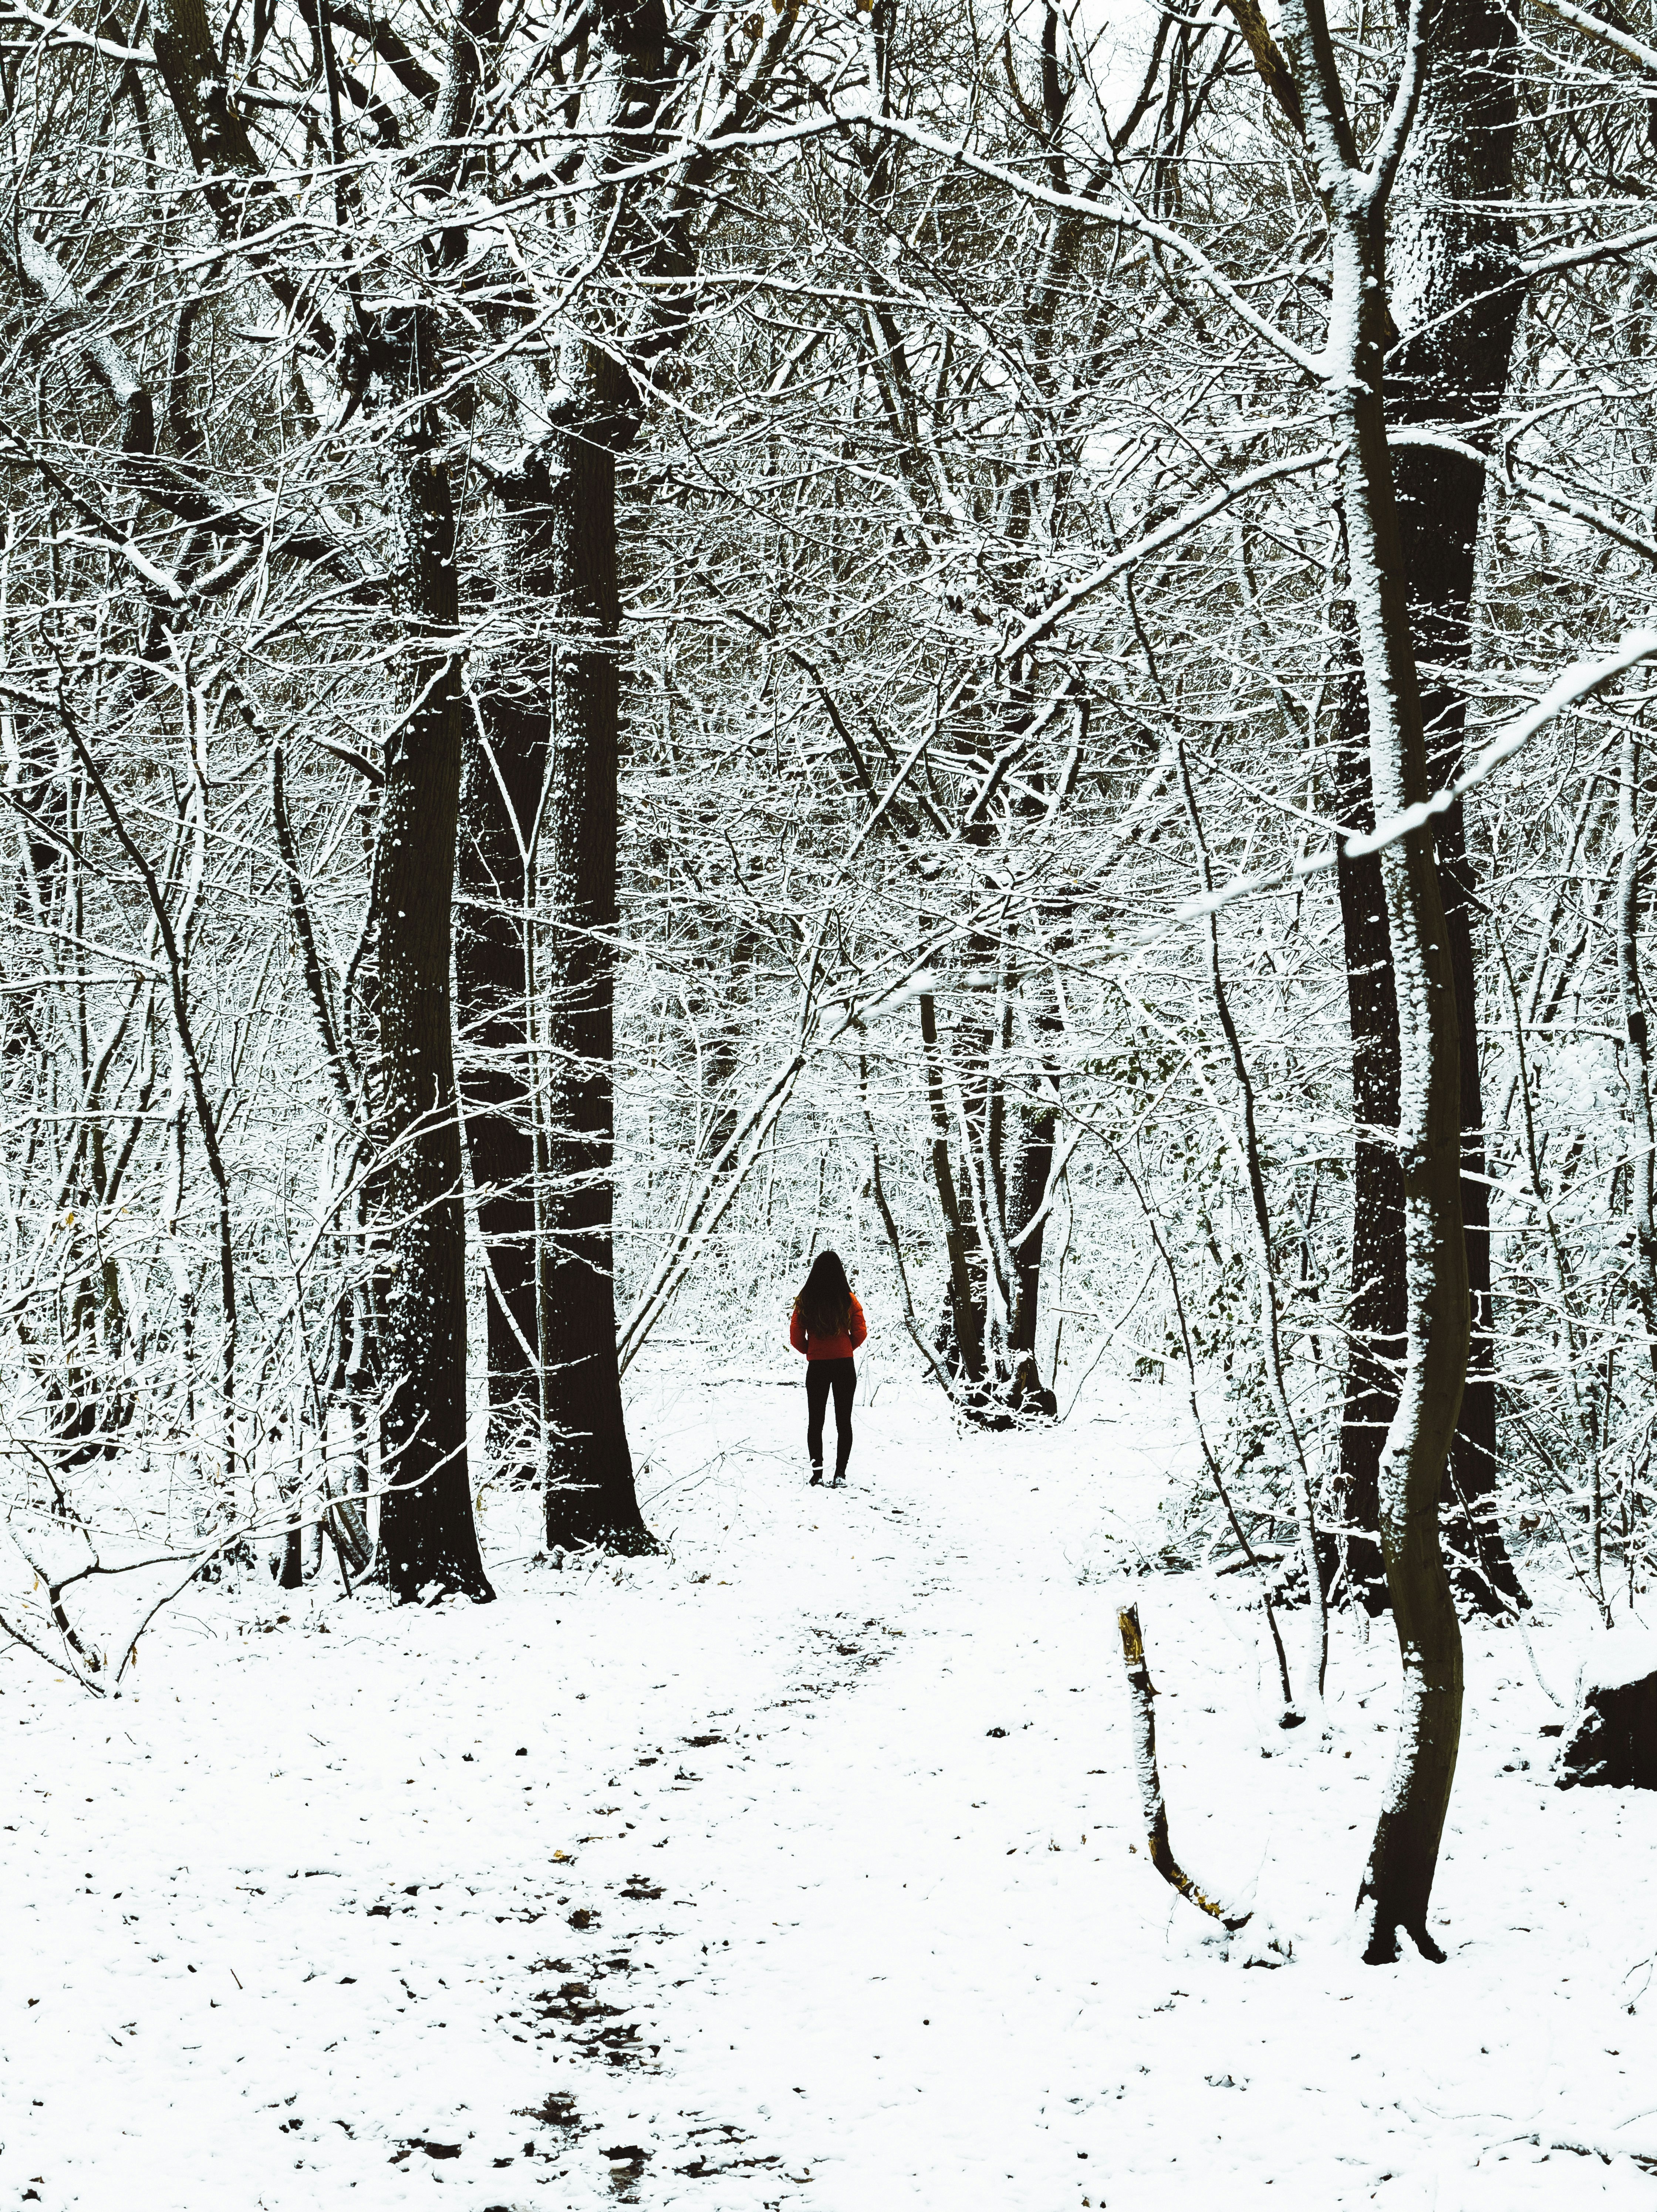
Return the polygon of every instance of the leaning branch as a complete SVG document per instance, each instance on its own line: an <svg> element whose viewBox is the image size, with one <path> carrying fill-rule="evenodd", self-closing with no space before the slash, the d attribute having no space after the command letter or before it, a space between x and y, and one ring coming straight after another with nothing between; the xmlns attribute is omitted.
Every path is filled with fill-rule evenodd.
<svg viewBox="0 0 1657 2212"><path fill-rule="evenodd" d="M1217 484L1212 489L1113 556L1109 560L1066 587L1009 639L997 657L1004 665L1013 662L1046 637L1064 617L1112 580L1205 523L1247 494L1268 483L1330 465L1339 457L1336 447L1321 447L1311 453L1280 458Z"/></svg>
<svg viewBox="0 0 1657 2212"><path fill-rule="evenodd" d="M1598 661L1579 663L1565 672L1532 708L1509 723L1478 756L1461 777L1419 802L1383 819L1373 832L1344 836L1314 852L1299 854L1291 862L1254 872L1182 902L1174 912L1176 922L1195 922L1236 902L1333 869L1342 851L1351 858L1386 849L1406 838L1426 822L1454 811L1467 793L1481 785L1543 727L1592 696L1642 661L1657 656L1657 629L1630 631L1615 653Z"/></svg>
<svg viewBox="0 0 1657 2212"><path fill-rule="evenodd" d="M1241 33L1259 77L1297 133L1304 136L1304 115L1298 88L1284 55L1270 32L1257 0L1223 0Z"/></svg>
<svg viewBox="0 0 1657 2212"><path fill-rule="evenodd" d="M1618 52L1648 70L1657 72L1657 49L1569 0L1536 0L1545 12Z"/></svg>

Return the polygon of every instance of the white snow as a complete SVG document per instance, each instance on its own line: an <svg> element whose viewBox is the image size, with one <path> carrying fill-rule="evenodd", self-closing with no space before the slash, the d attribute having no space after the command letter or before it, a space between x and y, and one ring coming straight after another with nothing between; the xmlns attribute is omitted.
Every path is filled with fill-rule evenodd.
<svg viewBox="0 0 1657 2212"><path fill-rule="evenodd" d="M1579 1707L1584 1689L1615 1688L1636 1682L1657 1672L1657 1634L1641 1629L1621 1628L1599 1632L1583 1645L1579 1660L1577 1680L1577 1700Z"/></svg>
<svg viewBox="0 0 1657 2212"><path fill-rule="evenodd" d="M496 1606L401 1612L343 1597L327 1578L290 1600L270 1585L192 1591L143 1644L132 1693L94 1702L19 1656L0 1668L6 1775L0 2015L0 2202L124 2212L657 2205L1025 2212L1117 2207L1648 2208L1657 2185L1654 2042L1657 1800L1640 1792L1553 1790L1540 1725L1557 1719L1512 1632L1470 1631L1468 1720L1435 1911L1448 1964L1363 1967L1350 1912L1387 1759L1395 1663L1390 1633L1337 1623L1324 1718L1288 1735L1275 1727L1274 1670L1234 1577L1138 1575L1174 1850L1190 1873L1256 1915L1230 1942L1156 1877L1141 1850L1114 1603L1177 1455L1169 1389L1096 1381L1071 1424L1050 1436L958 1435L926 1385L867 1365L849 1488L805 1487L798 1372L709 1380L683 1352L641 1360L630 1419L669 1557L583 1571L533 1564L533 1501L486 1499ZM1532 1633L1547 1680L1569 1681L1581 1614Z"/></svg>

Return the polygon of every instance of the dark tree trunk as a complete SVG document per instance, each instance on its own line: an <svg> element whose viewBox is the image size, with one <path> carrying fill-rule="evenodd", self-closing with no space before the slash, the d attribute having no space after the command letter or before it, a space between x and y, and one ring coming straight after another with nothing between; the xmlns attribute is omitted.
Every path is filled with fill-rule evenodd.
<svg viewBox="0 0 1657 2212"><path fill-rule="evenodd" d="M1453 1580L1464 1601L1496 1618L1506 1617L1530 1605L1507 1549L1498 1518L1495 1350L1490 1220L1472 925L1474 895L1459 809L1441 828L1439 842L1451 963L1460 1008L1463 1194L1472 1323L1468 1375L1460 1423L1447 1472L1442 1526Z"/></svg>
<svg viewBox="0 0 1657 2212"><path fill-rule="evenodd" d="M1043 1218L1013 1250L1015 1280L1009 1331L1009 1352L1012 1364L1012 1400L1017 1411L1053 1417L1057 1413L1057 1398L1041 1381L1035 1351L1046 1223ZM1007 1219L1016 1238L1040 1211L1047 1196L1056 1124L1056 1108L1043 1104L1031 1112L1011 1183Z"/></svg>
<svg viewBox="0 0 1657 2212"><path fill-rule="evenodd" d="M1355 1127L1350 1337L1333 1524L1328 1540L1349 1596L1374 1616L1388 1603L1380 1529L1379 1471L1382 1448L1397 1403L1405 1348L1406 1302L1403 1183L1396 1139L1399 1108L1399 1041L1384 887L1378 854L1350 860L1343 852L1338 863L1350 1031L1352 1099ZM1374 827L1362 732L1348 733L1340 749L1337 807L1343 823L1366 829Z"/></svg>
<svg viewBox="0 0 1657 2212"><path fill-rule="evenodd" d="M399 536L398 611L409 643L414 711L387 750L373 894L376 932L373 1225L387 1255L387 1293L376 1348L387 1397L381 1427L379 1569L400 1599L434 1588L491 1597L477 1547L467 1466L465 1255L460 1127L455 1085L450 962L461 756L456 525L437 412L422 408L386 446L386 469ZM237 234L246 220L286 216L290 205L266 174L228 82L203 0L154 0L149 25L160 73L220 231ZM419 398L440 355L437 331L420 308L393 309L369 332L343 289L325 305L266 261L263 280L358 398L372 363L395 408ZM434 88L429 146L410 182L435 193L452 187L460 169L485 56L495 37L500 0L464 0L451 29L444 82ZM464 242L452 237L438 251L451 259Z"/></svg>
<svg viewBox="0 0 1657 2212"><path fill-rule="evenodd" d="M304 1527L300 1516L300 1485L296 1478L291 1505L291 1518L285 1533L280 1568L277 1576L278 1587L286 1591L295 1591L303 1588L305 1581L304 1559Z"/></svg>
<svg viewBox="0 0 1657 2212"><path fill-rule="evenodd" d="M717 152L689 155L667 194L642 217L621 172L639 159L671 91L691 70L692 48L669 45L664 0L598 0L592 11L592 68L583 83L581 121L591 139L589 237L612 271L628 268L655 281L600 345L570 330L562 334L558 428L518 480L499 485L508 516L502 588L528 592L555 639L547 697L537 676L489 712L509 795L480 829L464 865L479 935L465 953L469 1024L497 1054L494 1075L468 1086L478 1103L472 1153L483 1229L501 1288L491 1306L491 1401L519 1426L532 1388L546 1457L546 1528L549 1543L593 1541L630 1552L654 1548L638 1508L621 1403L613 1284L613 1036L619 737L616 453L630 446L643 422L645 385L694 327L687 283ZM521 868L512 817L520 826L543 806L536 869L537 995L549 1073L541 1161L507 1054L530 1042L503 1006L522 961L488 915L496 875ZM788 45L797 11L783 10L708 133L744 128ZM537 1372L525 1373L520 1334L537 1346ZM545 438L547 416L537 410L532 435Z"/></svg>
<svg viewBox="0 0 1657 2212"><path fill-rule="evenodd" d="M623 1415L616 1348L613 1262L613 1029L619 763L619 624L615 454L596 437L573 433L564 438L561 472L552 479L548 519L559 584L543 879L550 919L541 958L549 1083L540 1344L549 1425L545 1532L549 1544L598 1543L628 1552L654 1548L638 1506Z"/></svg>
<svg viewBox="0 0 1657 2212"><path fill-rule="evenodd" d="M669 49L663 0L598 0L592 12L593 67L583 88L582 121L594 142L586 219L610 269L631 267L659 281L631 321L612 326L607 345L565 331L558 430L512 477L493 480L504 512L497 592L523 599L531 641L493 685L467 770L467 836L460 860L465 915L457 957L466 1046L469 1140L489 1269L490 1410L520 1472L531 1434L545 1453L548 1540L646 1549L624 1429L615 1338L612 1235L613 1046L619 714L616 453L632 444L644 416L644 382L693 326L686 301L659 279L687 280L715 154L691 155L665 204L640 222L616 173L637 159L689 52ZM732 93L722 127L740 128L789 40L792 12L766 38L766 63ZM538 1164L529 1074L532 1019L544 1019L548 1125ZM524 918L533 909L537 972L534 994L526 990ZM535 410L531 435L545 440L547 415Z"/></svg>
<svg viewBox="0 0 1657 2212"><path fill-rule="evenodd" d="M1035 1355L1040 1310L1040 1291L1047 1223L1044 1218L1018 1243L1049 1198L1058 1112L1057 1104L1044 1099L1026 1109L1021 1144L1011 1179L1005 1217L1014 1261L1009 1334L1014 1401L1020 1411L1056 1417L1058 1402L1053 1391L1042 1385ZM1034 1016L1033 1027L1044 1039L1055 1037L1062 1024L1050 1003Z"/></svg>
<svg viewBox="0 0 1657 2212"><path fill-rule="evenodd" d="M1513 222L1499 208L1513 196L1517 110L1513 76L1516 23L1496 0L1454 0L1435 25L1434 58L1389 234L1394 313L1405 334L1388 362L1389 416L1395 422L1472 423L1498 411L1504 394L1522 296L1516 289L1458 313L1453 311L1513 280L1518 268ZM1489 1212L1472 930L1475 896L1460 809L1442 820L1438 835L1449 953L1458 1000L1463 1140L1463 1207L1472 1315L1469 1373L1446 1484L1446 1530L1453 1577L1464 1601L1496 1616L1527 1603L1507 1553L1496 1512L1496 1446ZM1417 657L1429 670L1455 672L1466 665L1484 480L1483 468L1441 447L1400 446L1393 465ZM1422 696L1430 780L1441 787L1460 772L1465 751L1466 692L1454 673L1428 675Z"/></svg>
<svg viewBox="0 0 1657 2212"><path fill-rule="evenodd" d="M1031 1111L1011 1182L1008 1211L1009 1224L1014 1237L1018 1237L1041 1209L1047 1198L1056 1123L1056 1107L1043 1104ZM1034 1357L1039 1315L1039 1290L1046 1224L1045 1218L1015 1249L1015 1294L1009 1330L1009 1346L1017 1364Z"/></svg>
<svg viewBox="0 0 1657 2212"><path fill-rule="evenodd" d="M460 1109L456 1081L451 970L462 752L458 533L440 415L429 405L410 416L388 456L399 528L399 609L410 645L415 708L387 750L375 867L379 1166L375 1178L379 1223L388 1231L391 1261L379 1334L382 1390L379 1569L404 1601L433 1589L492 1598L476 1542L468 1462L466 1258ZM487 52L498 30L499 0L464 0L452 31L420 183L435 192L456 182ZM438 330L418 307L394 311L380 327L391 399L405 404L424 391L441 354ZM438 260L452 262L465 241L451 233L435 248Z"/></svg>
<svg viewBox="0 0 1657 2212"><path fill-rule="evenodd" d="M933 1179L944 1224L948 1268L939 1349L948 1372L973 1392L981 1389L985 1370L982 1309L974 1297L972 1261L972 1224L969 1214L963 1214L951 1159L953 1147L943 1073L934 997L929 993L920 994L920 1015L932 1132L931 1157Z"/></svg>
<svg viewBox="0 0 1657 2212"><path fill-rule="evenodd" d="M455 517L446 467L433 449L436 426L422 416L391 459L402 536L402 614L416 648L410 673L417 707L386 756L376 873L379 1169L375 1179L376 1212L391 1253L381 1349L387 1401L381 1431L379 1568L399 1600L412 1600L434 1586L483 1599L492 1596L477 1547L467 1465L465 1231L451 995L452 912L461 768ZM423 349L418 323L401 336L407 359L417 365Z"/></svg>
<svg viewBox="0 0 1657 2212"><path fill-rule="evenodd" d="M1493 0L1448 0L1432 28L1435 52L1388 226L1393 311L1405 333L1387 362L1388 422L1471 424L1498 410L1506 385L1521 295L1483 297L1511 280L1517 267L1511 219L1499 210L1512 196L1516 109L1512 74L1514 22ZM1454 1580L1464 1601L1499 1618L1527 1603L1506 1549L1496 1510L1496 1449L1489 1209L1472 939L1473 887L1460 809L1441 821L1438 840L1450 965L1457 994L1462 1127L1463 1200L1472 1325L1467 1387L1444 1486L1445 1531ZM1426 670L1422 695L1430 781L1440 787L1460 772L1465 745L1466 692L1454 672L1466 665L1484 479L1483 468L1439 447L1400 445L1393 454L1399 526L1417 654ZM1355 1308L1341 1455L1344 1519L1369 1528L1369 1476L1398 1390L1387 1350L1403 1308L1402 1221L1399 1176L1358 1130L1352 1267ZM1342 861L1341 898L1352 1013L1354 1104L1359 1123L1396 1124L1397 1015L1390 980L1375 975L1377 957L1388 959L1378 863ZM1343 738L1358 738L1363 705L1354 700ZM1373 1574L1356 1560L1355 1588L1374 1593ZM1385 1110L1365 1113L1366 1096Z"/></svg>
<svg viewBox="0 0 1657 2212"><path fill-rule="evenodd" d="M1399 1157L1404 1191L1406 1305L1405 1370L1380 1468L1381 1532L1403 1675L1394 1761L1357 1902L1367 1920L1366 1961L1394 1959L1401 1929L1431 1959L1443 1957L1426 1924L1457 1758L1464 1692L1460 1629L1438 1538L1439 1501L1458 1423L1467 1362L1469 1304L1461 1198L1460 1061L1456 1001L1435 838L1420 824L1387 844L1381 859L1399 1043ZM1360 167L1323 0L1285 0L1284 40L1307 118L1307 140L1330 231L1329 391L1343 437L1341 478L1354 614L1368 703L1372 802L1378 823L1424 805L1430 781L1405 554L1395 494L1382 379L1389 313L1381 217L1390 179L1384 163L1371 173ZM1443 71L1445 55L1429 47L1426 58ZM1433 15L1428 27L1438 37L1446 19Z"/></svg>
<svg viewBox="0 0 1657 2212"><path fill-rule="evenodd" d="M1426 1922L1459 1747L1463 1690L1460 1632L1438 1538L1439 1501L1459 1416L1467 1358L1468 1301L1460 1195L1458 1018L1436 855L1429 830L1417 830L1385 851L1382 862L1399 1040L1399 1161L1404 1194L1406 1311L1405 1373L1380 1468L1381 1534L1403 1674L1397 1753L1358 1901L1368 1915L1367 1960L1393 1958L1401 1928L1429 1957L1442 1958ZM1387 305L1381 253L1370 224L1324 185L1332 235L1332 288L1342 311L1332 322L1331 348L1350 346L1344 491L1369 715L1372 801L1378 821L1424 801L1429 780L1381 387L1381 338Z"/></svg>
<svg viewBox="0 0 1657 2212"><path fill-rule="evenodd" d="M525 934L534 878L531 849L546 766L550 698L545 610L555 589L549 471L538 455L492 487L501 504L495 561L496 616L511 636L486 676L478 726L468 726L464 759L455 962L464 1118L485 1263L488 1364L492 1449L511 1480L532 1480L538 1469L539 1393L536 1285L534 1162Z"/></svg>

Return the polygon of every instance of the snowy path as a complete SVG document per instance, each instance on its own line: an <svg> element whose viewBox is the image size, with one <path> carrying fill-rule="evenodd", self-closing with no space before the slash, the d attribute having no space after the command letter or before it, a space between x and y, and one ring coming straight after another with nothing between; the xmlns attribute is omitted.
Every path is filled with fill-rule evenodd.
<svg viewBox="0 0 1657 2212"><path fill-rule="evenodd" d="M295 2212L298 2207L662 2205L1061 2212L1072 2205L1502 2208L1657 2205L1657 2106L1648 2009L1627 2012L1657 1942L1657 1806L1634 1793L1553 1793L1540 1769L1547 1706L1510 1640L1470 1650L1471 1721L1440 1894L1451 1964L1375 1973L1352 1962L1347 1914L1387 1754L1387 1647L1339 1649L1327 1733L1275 1731L1251 1627L1188 1576L1140 1583L1181 1855L1294 1939L1292 1966L1249 1970L1128 1850L1136 1834L1109 1587L1090 1572L1149 1504L1156 1464L1135 1455L1160 1393L1120 1393L1055 1439L956 1438L927 1395L886 1387L860 1414L857 1483L839 1495L802 1486L792 1442L798 1392L679 1384L659 1374L634 1417L672 1557L591 1576L502 1565L499 1607L397 1615L316 1595L203 1595L144 1656L136 1697L72 1706L13 1662L0 1675L12 1784L0 1852L8 1933L0 2008L0 2204ZM495 1555L512 1548L505 1506L489 1529Z"/></svg>

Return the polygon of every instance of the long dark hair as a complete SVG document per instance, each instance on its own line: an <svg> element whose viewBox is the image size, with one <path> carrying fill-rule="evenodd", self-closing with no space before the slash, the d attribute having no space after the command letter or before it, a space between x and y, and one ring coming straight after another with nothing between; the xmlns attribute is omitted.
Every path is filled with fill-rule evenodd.
<svg viewBox="0 0 1657 2212"><path fill-rule="evenodd" d="M794 1310L810 1334L823 1337L846 1333L850 1328L852 1292L842 1262L833 1250L825 1250L818 1255L796 1300Z"/></svg>

